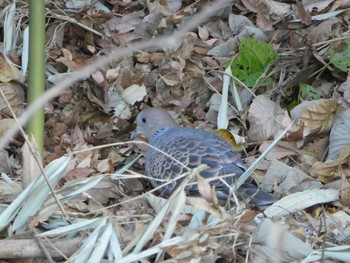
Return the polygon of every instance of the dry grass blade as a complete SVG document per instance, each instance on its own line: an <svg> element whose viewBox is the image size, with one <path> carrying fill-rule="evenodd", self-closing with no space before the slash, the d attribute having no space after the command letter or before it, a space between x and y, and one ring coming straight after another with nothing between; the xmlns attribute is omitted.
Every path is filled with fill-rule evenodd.
<svg viewBox="0 0 350 263"><path fill-rule="evenodd" d="M4 25L4 35L5 33L4 40L4 52L5 54L14 49L16 44L15 45L16 39L15 24L16 18L15 20L16 8L16 2L11 3L13 4L7 6L5 9L7 9Z"/></svg>
<svg viewBox="0 0 350 263"><path fill-rule="evenodd" d="M24 31L23 38L23 46L22 59L22 63L21 67L23 76L27 76L26 75L28 69L29 55L29 27L26 27Z"/></svg>
<svg viewBox="0 0 350 263"><path fill-rule="evenodd" d="M76 222L66 226L60 228L47 231L36 235L36 236L41 237L41 236L54 237L62 235L65 235L74 234L79 231L89 229L96 229L99 225L104 224L106 219L104 218L97 218L93 219L85 220L81 219Z"/></svg>
<svg viewBox="0 0 350 263"><path fill-rule="evenodd" d="M112 233L114 231L113 228L112 224L109 222L106 226L102 232L100 237L99 237L89 258L87 262L92 262L90 263L97 262L101 262L107 249L108 244L109 244Z"/></svg>
<svg viewBox="0 0 350 263"><path fill-rule="evenodd" d="M184 187L187 185L183 185L185 186L180 190L176 196L175 194L172 200L173 202L171 206L172 206L171 215L166 231L163 238L164 241L170 239L173 234L173 233L176 228L179 217L183 207L184 207L186 199L186 195L184 191ZM162 257L163 253L164 252L159 252L156 259L156 262L159 262ZM197 171L193 171L193 173L198 173Z"/></svg>
<svg viewBox="0 0 350 263"><path fill-rule="evenodd" d="M180 206L178 207L185 205L178 202L178 197L184 194L184 189L188 183L192 181L194 176L199 173L207 167L204 165L202 165L197 168L192 170L185 178L173 193L168 200L165 205L150 224L149 226L141 238L132 253L139 253L144 245L150 240L160 224L166 215L170 210L170 208ZM172 223L176 223L177 214L172 215ZM173 228L168 232L167 236L169 236L173 230ZM180 212L179 208L176 212ZM184 200L182 197L180 200Z"/></svg>
<svg viewBox="0 0 350 263"><path fill-rule="evenodd" d="M81 194L83 194L94 187L104 179L106 177L103 175L98 175L100 176L96 176L84 179L78 179L69 183L68 183L62 188L55 193L58 195L58 198L61 203L65 203L71 199ZM41 209L38 215L43 215L52 211L57 207L57 205L54 198L49 198L45 203L45 208Z"/></svg>
<svg viewBox="0 0 350 263"><path fill-rule="evenodd" d="M0 192L7 198L2 201L6 201L5 202L14 200L23 190L20 184L14 181L6 174L2 172L0 178L4 180L6 182L1 182L0 187ZM2 206L6 208L8 206L3 205ZM0 214L2 211L3 210L0 210Z"/></svg>
<svg viewBox="0 0 350 263"><path fill-rule="evenodd" d="M218 119L217 121L218 129L227 129L228 125L228 111L227 113L228 107L228 93L231 77L230 79L229 75L231 72L231 68L230 66L225 70L225 74L223 78L223 88L222 92L221 101L218 113Z"/></svg>
<svg viewBox="0 0 350 263"><path fill-rule="evenodd" d="M94 230L85 241L83 245L80 248L70 259L72 261L76 263L82 263L89 262L89 260L90 256L94 249L97 244L99 236L103 233L104 232L102 232L106 225L107 219L105 218L99 218L94 225ZM95 255L97 256L97 251Z"/></svg>
<svg viewBox="0 0 350 263"><path fill-rule="evenodd" d="M107 218L97 218L79 222L57 229L53 230L37 235L38 236L50 236L52 237L60 235L70 235L74 234L79 231L84 231L93 228L94 230L84 242L80 249L69 259L72 261L77 263L92 262L100 262L103 258L107 250L115 259L122 258L122 254L120 246L117 237L116 233L111 222L107 222Z"/></svg>
<svg viewBox="0 0 350 263"><path fill-rule="evenodd" d="M109 249L110 254L112 254L115 259L118 260L122 258L123 256L120 244L118 240L117 235L115 231L112 231L112 232L109 244Z"/></svg>
<svg viewBox="0 0 350 263"><path fill-rule="evenodd" d="M66 184L63 188L58 191L58 193L63 192L68 192L69 194L63 196L63 198L59 199L63 202L68 200L68 199L78 195L87 191L97 185L105 176L104 175L101 175L97 176L91 177L84 179L79 179ZM77 190L73 191L73 189L75 189L78 188Z"/></svg>
<svg viewBox="0 0 350 263"><path fill-rule="evenodd" d="M8 225L16 217L13 227L13 231L23 231L26 229L28 222L28 218L36 213L43 203L50 192L49 188L47 186L43 176L39 176L14 200L0 216L0 229L2 229ZM47 174L51 184L54 185L56 184L58 180L64 176L71 163L72 157L71 155L66 155L50 163L45 169L45 173Z"/></svg>
<svg viewBox="0 0 350 263"><path fill-rule="evenodd" d="M342 262L349 263L350 261L350 246L344 245L346 246L339 246L327 248L322 251L315 251L313 252L307 257L301 262L303 263L308 263L320 261L325 259L329 259L338 260Z"/></svg>
<svg viewBox="0 0 350 263"><path fill-rule="evenodd" d="M134 262L147 257L155 254L161 251L163 247L174 245L178 244L183 241L183 238L181 237L175 237L169 240L165 241L164 241L157 245L153 247L146 249L139 253L132 253L126 256L119 260L118 259L118 263L125 263Z"/></svg>

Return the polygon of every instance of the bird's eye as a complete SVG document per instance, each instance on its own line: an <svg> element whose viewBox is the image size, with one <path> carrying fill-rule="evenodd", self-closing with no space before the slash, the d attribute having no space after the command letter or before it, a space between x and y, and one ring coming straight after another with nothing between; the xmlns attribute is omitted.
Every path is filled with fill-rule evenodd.
<svg viewBox="0 0 350 263"><path fill-rule="evenodd" d="M146 118L142 118L142 122L145 123L146 123Z"/></svg>

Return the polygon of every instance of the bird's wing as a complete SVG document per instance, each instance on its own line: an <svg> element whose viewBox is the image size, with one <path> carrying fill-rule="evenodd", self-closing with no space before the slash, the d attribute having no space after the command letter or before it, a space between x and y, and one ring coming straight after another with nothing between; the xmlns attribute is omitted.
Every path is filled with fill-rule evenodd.
<svg viewBox="0 0 350 263"><path fill-rule="evenodd" d="M242 162L231 147L225 140L218 136L205 131L182 128L179 130L173 130L155 138L152 144L166 153L170 155L185 166L191 169L197 167L201 164L206 164L210 167L200 174L205 178L212 178L229 174L234 174L235 176L225 178L223 181L219 179L210 182L211 185L215 185L218 188L226 188L224 181L230 186L235 180L239 176L245 171L244 166ZM167 180L172 179L182 174L188 170L177 162L162 153L150 148L149 148L146 161L146 174L156 179L162 179ZM172 191L181 180L180 180L168 186L167 190ZM188 187L188 192L198 192L198 186ZM155 181L151 184L158 186L163 182Z"/></svg>

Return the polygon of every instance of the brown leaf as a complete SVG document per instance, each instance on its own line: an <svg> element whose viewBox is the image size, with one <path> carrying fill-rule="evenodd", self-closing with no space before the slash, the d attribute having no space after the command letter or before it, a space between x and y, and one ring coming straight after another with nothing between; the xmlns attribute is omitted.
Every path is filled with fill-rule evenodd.
<svg viewBox="0 0 350 263"><path fill-rule="evenodd" d="M69 180L73 180L81 178L86 178L91 174L95 171L94 170L90 168L76 168L72 169L66 174L66 178Z"/></svg>
<svg viewBox="0 0 350 263"><path fill-rule="evenodd" d="M340 32L341 20L336 17L332 17L322 22L318 25L315 27L310 27L308 31L310 32L307 35L307 41L311 44L317 43L331 39L339 36Z"/></svg>
<svg viewBox="0 0 350 263"><path fill-rule="evenodd" d="M303 135L304 138L310 135L321 134L329 132L330 128L332 127L336 112L338 108L338 104L336 100L332 99L319 99L321 100L307 101L300 104L291 111L292 119L298 119L298 121L293 127L294 131L302 129Z"/></svg>
<svg viewBox="0 0 350 263"><path fill-rule="evenodd" d="M280 141L268 154L266 157L267 160L274 160L283 158L287 156L291 156L300 154L298 150L296 149L295 145L291 145L293 144L289 142L284 142ZM263 152L270 146L271 142L266 141L259 147L259 151L262 153Z"/></svg>
<svg viewBox="0 0 350 263"><path fill-rule="evenodd" d="M151 54L147 52L143 52L145 51L141 52L135 56L138 62L139 61L141 63L148 63L150 62Z"/></svg>
<svg viewBox="0 0 350 263"><path fill-rule="evenodd" d="M72 53L67 49L62 49L63 57L57 58L56 61L60 62L65 65L68 69L68 71L74 71L82 67L86 62L80 59L75 59Z"/></svg>
<svg viewBox="0 0 350 263"><path fill-rule="evenodd" d="M198 34L200 38L200 39L205 40L207 40L209 36L209 33L207 28L205 27L203 27L199 26L198 29Z"/></svg>
<svg viewBox="0 0 350 263"><path fill-rule="evenodd" d="M135 26L138 26L141 22L141 18L145 16L143 11L137 11L122 16L121 18L117 17L114 17L106 23L110 30L119 32L120 33L126 33L131 31L135 29Z"/></svg>
<svg viewBox="0 0 350 263"><path fill-rule="evenodd" d="M267 16L271 17L271 20L280 20L286 13L290 11L290 5L282 2L272 1L262 1L246 0L242 0L242 2L246 7L248 9L253 12L258 13L262 13L263 15L267 17Z"/></svg>
<svg viewBox="0 0 350 263"><path fill-rule="evenodd" d="M222 218L223 216L222 212L217 207L210 203L206 200L200 197L187 197L187 199L191 205L195 207L196 208L206 211L211 214L218 218Z"/></svg>
<svg viewBox="0 0 350 263"><path fill-rule="evenodd" d="M68 128L66 124L65 123L57 122L55 123L53 123L53 127L52 132L53 136L58 136L58 137L63 135L63 134L67 132L67 128Z"/></svg>
<svg viewBox="0 0 350 263"><path fill-rule="evenodd" d="M333 181L338 177L339 177L337 174L342 165L346 164L349 160L350 156L350 146L348 146L342 150L339 157L337 159L333 160L328 160L322 163L323 162L316 162L312 167L310 172L312 176L317 177L320 181L325 183Z"/></svg>
<svg viewBox="0 0 350 263"><path fill-rule="evenodd" d="M250 128L248 134L251 140L256 141L262 141L273 138L281 131L290 123L290 119L287 112L281 108L275 103L269 99L264 95L258 95L253 101L250 107L249 112L248 119L250 124Z"/></svg>
<svg viewBox="0 0 350 263"><path fill-rule="evenodd" d="M180 74L174 73L176 72L172 72L170 73L169 73L165 75L160 77L165 83L166 85L170 86L174 86L180 83L180 81L182 81L179 75Z"/></svg>
<svg viewBox="0 0 350 263"><path fill-rule="evenodd" d="M333 0L320 0L316 1L304 1L304 5L307 10L311 12L319 13L323 11L324 9L328 8L331 3L335 1ZM337 0L336 2L338 2Z"/></svg>
<svg viewBox="0 0 350 263"><path fill-rule="evenodd" d="M156 8L149 14L143 18L142 22L138 24L135 28L134 33L140 36L145 37L149 37L153 35L163 17L165 16L162 11L163 11L160 5L157 5L157 8Z"/></svg>
<svg viewBox="0 0 350 263"><path fill-rule="evenodd" d="M109 159L105 159L100 161L99 162L96 168L97 168L98 171L102 173L109 172L111 172L112 168L110 164Z"/></svg>
<svg viewBox="0 0 350 263"><path fill-rule="evenodd" d="M15 67L8 63L2 53L0 53L0 82L6 83L11 81L12 80L16 80L20 82L24 82L24 78L19 70Z"/></svg>
<svg viewBox="0 0 350 263"><path fill-rule="evenodd" d="M277 160L272 160L269 168L262 180L260 187L268 191L273 191L273 185L277 183L279 191L283 194L293 192L298 192L306 190L314 189L318 189L322 187L321 183L309 176L303 171L297 167L291 167Z"/></svg>
<svg viewBox="0 0 350 263"><path fill-rule="evenodd" d="M254 232L252 236L252 242L253 244L251 249L253 261L252 262L258 261L265 262L275 262L276 254L278 254L279 260L283 262L289 262L301 260L308 256L313 251L312 247L308 244L297 238L288 231L286 226L272 222L270 219L266 218L263 221Z"/></svg>
<svg viewBox="0 0 350 263"><path fill-rule="evenodd" d="M303 4L302 0L297 0L296 2L298 14L302 23L304 23L306 25L310 25L311 23L311 15L309 11L305 9L304 5Z"/></svg>
<svg viewBox="0 0 350 263"><path fill-rule="evenodd" d="M197 176L197 180L198 188L199 192L203 198L204 198L208 201L210 201L211 197L212 188L211 187L207 180L206 180L201 176L198 173Z"/></svg>
<svg viewBox="0 0 350 263"><path fill-rule="evenodd" d="M343 173L342 175L340 195L342 203L349 208L350 206L350 185L349 178L347 178Z"/></svg>
<svg viewBox="0 0 350 263"><path fill-rule="evenodd" d="M330 137L326 136L323 138L319 138L303 147L303 152L307 152L308 155L311 155L315 157L316 159L316 161L320 161L324 159L326 155L328 147L329 147L329 138Z"/></svg>
<svg viewBox="0 0 350 263"><path fill-rule="evenodd" d="M239 223L245 224L250 222L254 219L257 214L257 211L251 210L249 210L245 212L239 219Z"/></svg>
<svg viewBox="0 0 350 263"><path fill-rule="evenodd" d="M24 108L25 95L23 90L21 86L18 84L14 83L10 82L12 83L4 83L0 84L0 88L3 92L7 101L16 115L16 116L20 116L23 112ZM3 96L0 96L0 112L7 115L8 116L12 117L12 114L8 108Z"/></svg>
<svg viewBox="0 0 350 263"><path fill-rule="evenodd" d="M15 120L7 118L8 119L0 119L0 137L1 137L7 132L10 127L16 123Z"/></svg>
<svg viewBox="0 0 350 263"><path fill-rule="evenodd" d="M337 0L339 1L334 1L332 6L328 12L331 12L338 9L345 9L350 7L350 2L347 0Z"/></svg>

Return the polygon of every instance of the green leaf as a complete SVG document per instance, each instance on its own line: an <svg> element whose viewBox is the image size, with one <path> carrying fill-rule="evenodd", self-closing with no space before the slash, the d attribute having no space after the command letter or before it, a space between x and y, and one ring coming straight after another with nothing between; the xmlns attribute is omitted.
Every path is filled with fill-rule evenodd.
<svg viewBox="0 0 350 263"><path fill-rule="evenodd" d="M344 49L338 52L332 49L329 49L328 52L331 58L329 62L339 69L345 72L348 72L350 68L350 39L346 39L345 42L346 46L344 46Z"/></svg>
<svg viewBox="0 0 350 263"><path fill-rule="evenodd" d="M293 100L287 107L287 109L289 112L295 107L299 104L298 101L299 100Z"/></svg>
<svg viewBox="0 0 350 263"><path fill-rule="evenodd" d="M318 100L322 98L321 94L317 92L317 90L313 87L311 85L303 84L305 83L300 83L299 86L299 93L298 98L299 102L315 100Z"/></svg>
<svg viewBox="0 0 350 263"><path fill-rule="evenodd" d="M232 74L249 87L253 87L256 83L256 82L265 71L271 62L277 59L278 55L276 51L268 44L262 41L255 40L255 39L248 38L242 40L240 44L239 51L240 49L239 55L235 59L232 64ZM265 78L259 83L262 87L270 84L273 82L273 78Z"/></svg>

